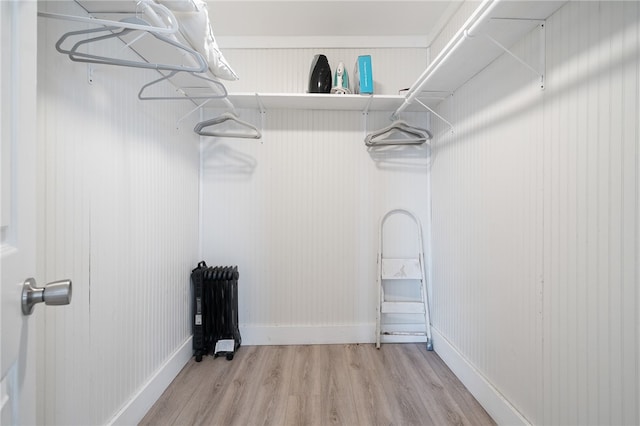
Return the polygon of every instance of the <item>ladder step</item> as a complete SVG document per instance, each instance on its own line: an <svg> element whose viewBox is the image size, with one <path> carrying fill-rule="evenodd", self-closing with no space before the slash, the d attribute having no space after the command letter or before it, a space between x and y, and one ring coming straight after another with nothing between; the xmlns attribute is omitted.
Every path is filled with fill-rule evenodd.
<svg viewBox="0 0 640 426"><path fill-rule="evenodd" d="M425 331L417 332L401 332L397 331L395 332L387 331L383 331L382 334L383 335L405 336L426 336L426 332Z"/></svg>
<svg viewBox="0 0 640 426"><path fill-rule="evenodd" d="M427 342L427 337L424 332L422 335L414 335L416 336L408 335L384 334L380 334L380 339L381 343L408 343Z"/></svg>
<svg viewBox="0 0 640 426"><path fill-rule="evenodd" d="M424 303L420 302L381 302L381 313L395 313L416 314L425 313L425 308Z"/></svg>
<svg viewBox="0 0 640 426"><path fill-rule="evenodd" d="M422 279L422 271L420 265L419 259L415 258L382 258L381 279L411 279L418 280Z"/></svg>

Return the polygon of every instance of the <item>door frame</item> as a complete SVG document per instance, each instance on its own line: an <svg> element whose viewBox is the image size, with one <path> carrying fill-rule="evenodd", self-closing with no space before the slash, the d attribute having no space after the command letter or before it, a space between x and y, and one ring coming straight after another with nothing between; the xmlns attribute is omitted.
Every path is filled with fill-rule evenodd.
<svg viewBox="0 0 640 426"><path fill-rule="evenodd" d="M0 325L2 340L0 382L0 410L3 424L36 424L36 353L37 315L23 316L21 306L22 283L29 277L38 278L37 235L38 178L37 155L37 96L36 92L37 76L37 2L33 0L5 0L0 3L0 31L2 35L3 58L0 67L0 96L2 100L0 129L2 136L2 149L0 166L2 186L2 240L0 244L1 258Z"/></svg>

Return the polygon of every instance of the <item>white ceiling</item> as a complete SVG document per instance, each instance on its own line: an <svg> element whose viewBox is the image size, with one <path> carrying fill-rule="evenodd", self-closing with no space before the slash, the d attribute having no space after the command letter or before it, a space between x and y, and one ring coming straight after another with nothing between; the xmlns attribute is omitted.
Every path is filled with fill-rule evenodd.
<svg viewBox="0 0 640 426"><path fill-rule="evenodd" d="M208 5L210 18L217 34L223 36L403 36L429 36L442 16L448 12L452 3L460 3L448 1L305 1L234 1L209 0Z"/></svg>
<svg viewBox="0 0 640 426"><path fill-rule="evenodd" d="M208 0L209 17L216 36L226 40L251 39L268 38L275 39L280 38L295 39L331 37L338 46L342 37L347 43L356 38L374 37L378 45L383 38L403 38L421 46L428 46L454 12L458 9L463 0L413 0L405 1L383 0L315 0L286 0L282 1L260 0ZM88 11L99 15L103 12L124 12L135 10L135 0L75 0Z"/></svg>

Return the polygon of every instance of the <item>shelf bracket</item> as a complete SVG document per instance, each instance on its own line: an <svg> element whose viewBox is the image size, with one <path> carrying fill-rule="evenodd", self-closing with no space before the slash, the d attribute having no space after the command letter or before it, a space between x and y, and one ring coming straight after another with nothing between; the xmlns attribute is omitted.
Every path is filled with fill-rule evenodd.
<svg viewBox="0 0 640 426"><path fill-rule="evenodd" d="M415 101L434 115L442 121L447 124L447 125L450 129L453 134L454 132L454 128L452 124L447 120L439 114L437 113L431 108L425 104L420 100L416 98Z"/></svg>
<svg viewBox="0 0 640 426"><path fill-rule="evenodd" d="M363 121L364 134L364 138L366 139L368 132L368 121L369 111L371 104L373 100L373 95L370 95L364 108L362 111Z"/></svg>
<svg viewBox="0 0 640 426"><path fill-rule="evenodd" d="M200 104L199 104L193 109L188 112L177 120L176 124L176 128L179 129L182 122L185 119L193 113L199 110L211 100L212 99L208 99L206 100Z"/></svg>
<svg viewBox="0 0 640 426"><path fill-rule="evenodd" d="M216 98L209 98L204 101L188 112L177 120L176 127L178 129L180 128L180 124L189 116L195 112L202 109L205 105ZM232 112L236 114L235 106L230 102L228 98L222 98L221 100L225 103L227 108Z"/></svg>
<svg viewBox="0 0 640 426"><path fill-rule="evenodd" d="M545 90L545 71L546 69L545 56L546 41L545 20L529 20L532 21L537 21L541 23L538 26L540 37L540 63L541 69L536 69L488 34L484 33L481 34L491 42L513 58L518 62L538 76L541 90ZM501 20L505 20L505 18L500 18ZM522 18L517 20L523 20Z"/></svg>
<svg viewBox="0 0 640 426"><path fill-rule="evenodd" d="M258 105L259 110L261 119L261 125L260 132L262 136L260 140L262 145L264 142L264 132L266 116L266 110L263 103L259 93L255 93L256 101Z"/></svg>
<svg viewBox="0 0 640 426"><path fill-rule="evenodd" d="M363 111L363 113L364 113L368 114L371 104L373 100L373 95L369 95L367 101L367 102Z"/></svg>
<svg viewBox="0 0 640 426"><path fill-rule="evenodd" d="M363 119L363 125L364 133L363 137L366 139L368 132L368 118L369 114L368 111L364 110L361 112Z"/></svg>

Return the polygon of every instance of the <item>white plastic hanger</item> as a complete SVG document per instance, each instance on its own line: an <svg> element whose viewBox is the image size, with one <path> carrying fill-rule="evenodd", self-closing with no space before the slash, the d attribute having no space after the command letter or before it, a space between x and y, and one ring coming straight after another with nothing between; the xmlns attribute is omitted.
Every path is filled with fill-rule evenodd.
<svg viewBox="0 0 640 426"><path fill-rule="evenodd" d="M254 126L241 120L235 115L231 113L224 113L217 117L197 123L193 130L198 134L204 136L222 137L239 138L260 139L262 136L261 132ZM250 132L238 132L231 130L223 130L205 131L204 128L216 126L228 121L230 121L249 131Z"/></svg>
<svg viewBox="0 0 640 426"><path fill-rule="evenodd" d="M64 34L58 41L55 46L60 53L67 54L72 61L81 62L103 64L173 71L204 72L209 68L201 54L190 48L169 37L159 34L150 28L154 28L139 17L129 17L118 22L125 24L130 24L139 27L148 32L160 41L171 45L191 55L196 60L196 65L191 67L182 65L168 64L150 63L143 61L134 61L111 57L92 54L78 51L81 46L91 43L122 36L133 31L139 30L139 28L134 29L129 26L119 26L115 25L83 30L69 32ZM96 37L81 40L77 42L69 49L62 48L62 44L70 37L95 33L108 32L108 34Z"/></svg>
<svg viewBox="0 0 640 426"><path fill-rule="evenodd" d="M396 120L390 125L377 131L369 133L365 138L365 145L370 146L401 145L412 145L423 144L432 138L432 134L428 130L412 126L402 120Z"/></svg>
<svg viewBox="0 0 640 426"><path fill-rule="evenodd" d="M205 85L193 86L181 86L176 88L183 94L172 96L163 96L143 95L146 89L163 81L169 80L181 71L173 71L160 78L143 85L138 94L139 100L185 100L222 99L227 97L228 93L225 86L220 82L205 75L192 72L185 72L183 73L191 76L204 82ZM194 92L201 93L197 95L190 94L190 92ZM218 92L214 92L214 86L218 88Z"/></svg>

